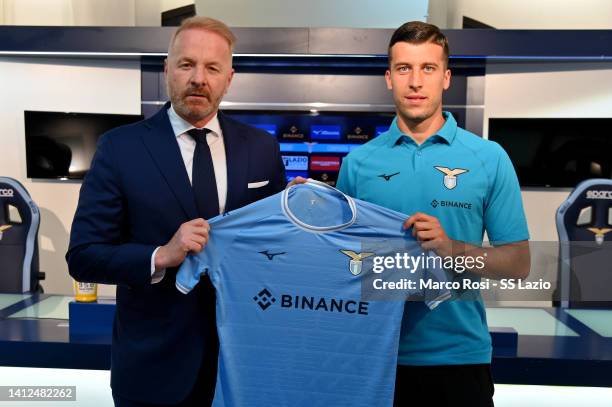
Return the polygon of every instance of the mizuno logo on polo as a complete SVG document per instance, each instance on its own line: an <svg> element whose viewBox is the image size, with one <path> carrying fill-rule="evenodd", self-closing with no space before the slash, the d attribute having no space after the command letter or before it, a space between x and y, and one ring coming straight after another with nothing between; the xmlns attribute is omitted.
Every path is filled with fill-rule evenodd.
<svg viewBox="0 0 612 407"><path fill-rule="evenodd" d="M598 245L602 245L604 241L605 237L605 234L609 233L612 229L612 228L588 228L588 230L595 234L595 240Z"/></svg>
<svg viewBox="0 0 612 407"><path fill-rule="evenodd" d="M264 255L271 261L275 256L282 255L286 254L286 252L271 253L267 250L263 251L257 252Z"/></svg>
<svg viewBox="0 0 612 407"><path fill-rule="evenodd" d="M308 310L313 311L345 313L351 314L368 315L369 302L314 296L287 294L281 294L280 308L288 310ZM264 288L252 299L265 311L275 303L276 299L268 289Z"/></svg>
<svg viewBox="0 0 612 407"><path fill-rule="evenodd" d="M5 197L13 197L14 195L14 190L12 189L0 189L0 196Z"/></svg>
<svg viewBox="0 0 612 407"><path fill-rule="evenodd" d="M452 170L446 167L438 166L434 166L434 168L446 175L443 178L443 185L448 189L454 189L457 185L457 176L467 172L470 170L458 168Z"/></svg>
<svg viewBox="0 0 612 407"><path fill-rule="evenodd" d="M599 191L595 190L589 190L588 192L587 190L586 198L589 199L597 199L612 200L612 190L603 190Z"/></svg>
<svg viewBox="0 0 612 407"><path fill-rule="evenodd" d="M366 258L374 255L376 253L368 252L357 253L349 250L340 250L343 254L351 258L349 265L349 270L352 274L356 276L362 273L362 260Z"/></svg>
<svg viewBox="0 0 612 407"><path fill-rule="evenodd" d="M390 175L383 174L376 176L379 177L384 178L385 181L388 181L393 177L400 174L400 172L395 172L397 173L389 174Z"/></svg>

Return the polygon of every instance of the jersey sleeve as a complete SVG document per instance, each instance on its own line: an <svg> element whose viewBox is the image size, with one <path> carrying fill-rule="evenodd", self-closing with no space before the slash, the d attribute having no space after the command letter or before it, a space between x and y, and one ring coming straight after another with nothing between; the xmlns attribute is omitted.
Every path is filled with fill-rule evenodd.
<svg viewBox="0 0 612 407"><path fill-rule="evenodd" d="M485 227L490 242L494 245L505 244L520 241L527 240L529 236L518 179L511 161L507 154L502 147L496 144L496 148L499 150L497 166L491 179L490 189L485 204L484 219Z"/></svg>
<svg viewBox="0 0 612 407"><path fill-rule="evenodd" d="M186 294L192 290L199 281L202 274L209 274L210 279L218 270L221 260L229 250L235 237L239 232L242 217L241 217L237 211L221 215L209 220L210 229L208 242L204 249L196 255L192 254L187 256L180 267L176 277L176 288L181 292Z"/></svg>
<svg viewBox="0 0 612 407"><path fill-rule="evenodd" d="M210 279L218 270L221 260L229 250L232 243L239 231L241 218L236 211L231 213L217 216L209 221L210 229L208 242L204 249L196 255L192 254L188 255L180 267L176 277L176 288L181 292L186 294L192 290L199 281L202 274L209 274Z"/></svg>
<svg viewBox="0 0 612 407"><path fill-rule="evenodd" d="M413 278L417 280L417 288L418 296L423 299L424 304L430 309L434 309L441 303L451 298L453 293L445 286L451 280L442 265L443 263L442 258L431 251L422 254L423 262Z"/></svg>
<svg viewBox="0 0 612 407"><path fill-rule="evenodd" d="M422 269L425 278L440 284L444 284L450 281L448 274L444 268L440 266L441 258L432 252L428 252L427 257L433 260L433 265L429 265ZM450 290L446 288L438 288L433 290L431 289L424 290L425 305L430 309L433 309L443 302L451 298L452 294Z"/></svg>
<svg viewBox="0 0 612 407"><path fill-rule="evenodd" d="M176 276L175 286L181 293L186 294L190 292L196 285L199 281L202 274L208 273L208 267L205 267L200 261L200 255L194 255L190 254L184 260ZM206 253L201 257L211 257L207 255L210 251L210 244L205 247L202 253ZM206 261L211 259L204 259Z"/></svg>

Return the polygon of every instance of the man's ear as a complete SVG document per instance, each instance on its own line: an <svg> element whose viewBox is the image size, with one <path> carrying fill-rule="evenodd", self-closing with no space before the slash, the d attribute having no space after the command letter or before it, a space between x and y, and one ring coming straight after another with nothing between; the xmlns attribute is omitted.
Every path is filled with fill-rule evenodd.
<svg viewBox="0 0 612 407"><path fill-rule="evenodd" d="M444 74L444 82L443 89L446 90L450 87L451 79L451 70L447 68Z"/></svg>

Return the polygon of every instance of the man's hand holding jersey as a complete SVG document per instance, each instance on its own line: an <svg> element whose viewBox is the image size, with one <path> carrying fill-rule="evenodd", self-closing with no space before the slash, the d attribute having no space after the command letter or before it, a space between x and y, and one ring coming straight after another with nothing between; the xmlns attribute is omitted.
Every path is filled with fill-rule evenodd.
<svg viewBox="0 0 612 407"><path fill-rule="evenodd" d="M441 257L455 257L462 256L481 257L486 259L484 269L475 268L468 270L485 277L493 279L512 278L526 279L530 270L530 255L528 241L522 241L496 245L486 248L450 239L437 218L433 216L418 212L409 217L402 226L406 230L412 228L412 235L421 243L421 247L425 250L433 250Z"/></svg>
<svg viewBox="0 0 612 407"><path fill-rule="evenodd" d="M303 184L307 182L309 180L300 176L296 176L292 181L287 184L286 188L290 188L292 186L299 184Z"/></svg>
<svg viewBox="0 0 612 407"><path fill-rule="evenodd" d="M184 260L188 253L196 254L203 250L209 239L209 235L210 227L207 221L201 218L197 218L182 224L169 242L165 245L160 247L155 256L155 268L156 270L179 266Z"/></svg>

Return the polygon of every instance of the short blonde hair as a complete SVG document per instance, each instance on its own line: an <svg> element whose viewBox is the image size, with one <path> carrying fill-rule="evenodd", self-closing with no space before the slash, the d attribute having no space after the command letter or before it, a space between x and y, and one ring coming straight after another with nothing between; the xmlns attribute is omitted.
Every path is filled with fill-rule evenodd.
<svg viewBox="0 0 612 407"><path fill-rule="evenodd" d="M236 37L235 36L227 25L221 21L213 18L202 16L193 16L195 17L190 17L182 21L181 25L175 31L171 38L168 50L168 55L179 33L188 29L200 29L213 32L219 35L225 39L230 47L230 50L233 52L234 45L236 41Z"/></svg>

